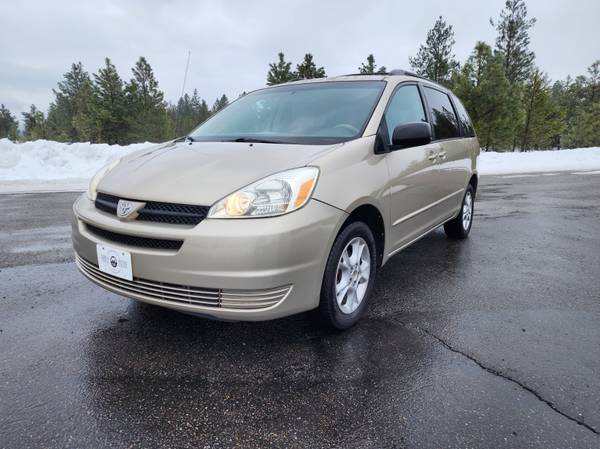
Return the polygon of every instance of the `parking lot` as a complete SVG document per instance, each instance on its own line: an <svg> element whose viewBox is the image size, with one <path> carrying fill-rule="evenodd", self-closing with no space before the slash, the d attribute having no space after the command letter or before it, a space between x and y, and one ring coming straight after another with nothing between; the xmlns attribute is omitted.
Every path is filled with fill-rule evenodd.
<svg viewBox="0 0 600 449"><path fill-rule="evenodd" d="M324 332L312 324L310 313L264 323L230 323L204 320L118 297L86 281L75 268L70 247L69 213L77 193L0 195L0 448L74 447L326 448L483 447L600 448L600 174L568 174L487 177L481 180L472 236L465 242L448 241L440 229L396 256L380 271L368 315L355 328L343 333Z"/></svg>

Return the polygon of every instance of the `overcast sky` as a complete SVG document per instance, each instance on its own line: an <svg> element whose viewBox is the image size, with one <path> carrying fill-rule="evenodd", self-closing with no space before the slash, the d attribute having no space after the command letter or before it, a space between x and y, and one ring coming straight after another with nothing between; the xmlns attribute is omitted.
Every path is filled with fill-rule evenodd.
<svg viewBox="0 0 600 449"><path fill-rule="evenodd" d="M140 55L146 56L153 68L168 101L176 101L181 91L187 53L192 52L186 91L196 89L210 104L223 92L233 99L243 92L264 86L268 62L275 61L277 52L284 51L287 59L297 63L307 51L313 53L317 64L325 66L328 75L353 73L369 53L374 53L377 64L392 68L409 68L408 57L414 55L438 16L442 15L454 28L456 43L454 50L459 61L464 61L478 39L493 43L496 32L489 23L489 17L497 17L504 4L504 0L468 1L422 0L418 2L389 1L371 2L351 0L329 1L255 1L77 0L20 0L2 8L0 23L0 102L19 115L33 103L45 111L53 97L51 90L74 61L82 61L88 72L96 72L107 55L112 59L124 79L130 79L130 69ZM553 80L583 73L594 60L600 58L600 0L527 0L529 15L539 19L531 33L531 47L537 55L537 63Z"/></svg>

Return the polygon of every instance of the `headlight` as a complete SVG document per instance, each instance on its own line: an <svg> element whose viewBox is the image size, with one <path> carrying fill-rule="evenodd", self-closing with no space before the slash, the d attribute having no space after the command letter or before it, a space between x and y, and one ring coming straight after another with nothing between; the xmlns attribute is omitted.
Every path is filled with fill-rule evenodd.
<svg viewBox="0 0 600 449"><path fill-rule="evenodd" d="M87 194L88 199L95 202L97 195L97 188L99 183L105 175L115 167L122 159L118 158L102 168L93 176L90 182Z"/></svg>
<svg viewBox="0 0 600 449"><path fill-rule="evenodd" d="M208 218L238 218L267 217L285 214L298 209L305 205L311 197L318 178L319 170L315 167L305 167L285 171L274 174L253 183L231 194L214 204L209 211Z"/></svg>

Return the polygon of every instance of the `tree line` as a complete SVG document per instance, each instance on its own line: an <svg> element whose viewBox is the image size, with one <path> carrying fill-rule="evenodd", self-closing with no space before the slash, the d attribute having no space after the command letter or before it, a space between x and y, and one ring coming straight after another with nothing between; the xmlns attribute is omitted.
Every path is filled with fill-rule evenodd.
<svg viewBox="0 0 600 449"><path fill-rule="evenodd" d="M32 103L29 112L23 112L23 131L19 132L17 119L4 106L0 105L0 137L8 137L15 140L27 140L46 139L64 142L87 141L96 143L125 144L144 141L161 142L184 134L230 103L224 94L209 107L206 101L200 98L195 88L191 96L185 93L174 106L166 102L150 65L144 57L140 57L132 69L132 78L128 81L124 81L109 58L105 59L105 65L91 76L85 71L81 62L74 63L53 91L54 97L46 115Z"/></svg>
<svg viewBox="0 0 600 449"><path fill-rule="evenodd" d="M453 50L455 43L453 27L440 16L427 33L425 41L408 61L416 73L453 90L462 101L471 116L482 147L489 150L505 151L600 146L600 60L593 61L586 74L552 83L546 74L536 64L534 52L530 48L529 32L537 20L528 16L525 0L507 0L497 19L489 19L497 34L494 44L479 41L463 64L456 60ZM103 68L91 76L84 69L81 63L74 63L53 92L55 97L46 115L34 105L23 115L23 131L19 130L16 118L4 105L0 105L0 137L23 140L48 139L66 142L85 141L125 144L142 141L163 141L185 134L230 102L224 94L209 107L195 89L192 95L184 94L174 105L166 102L148 61L142 56L132 69L130 81L124 81L108 57ZM280 52L275 62L269 64L266 80L268 86L297 80L326 77L325 67L317 65L311 53L306 53L302 61L295 66ZM360 74L385 74L387 67L377 65L371 53L357 69Z"/></svg>

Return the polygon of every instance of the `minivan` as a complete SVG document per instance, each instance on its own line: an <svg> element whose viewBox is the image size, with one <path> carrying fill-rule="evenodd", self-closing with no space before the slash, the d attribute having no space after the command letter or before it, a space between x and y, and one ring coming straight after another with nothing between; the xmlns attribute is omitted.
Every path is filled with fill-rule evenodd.
<svg viewBox="0 0 600 449"><path fill-rule="evenodd" d="M447 237L464 240L471 230L478 175L479 146L470 118L458 98L442 86L403 70L383 74L341 76L292 82L256 90L239 98L182 138L130 154L101 169L91 180L88 191L75 201L72 234L77 266L87 278L108 290L130 298L200 316L225 320L269 320L314 309L324 325L341 330L354 325L365 312L370 298L377 269L385 264L392 256L443 224Z"/></svg>

